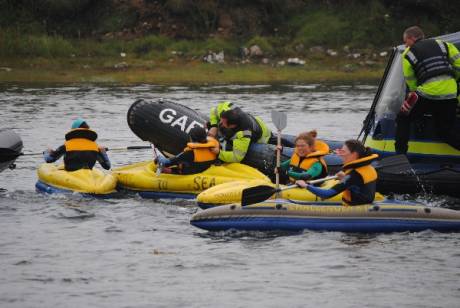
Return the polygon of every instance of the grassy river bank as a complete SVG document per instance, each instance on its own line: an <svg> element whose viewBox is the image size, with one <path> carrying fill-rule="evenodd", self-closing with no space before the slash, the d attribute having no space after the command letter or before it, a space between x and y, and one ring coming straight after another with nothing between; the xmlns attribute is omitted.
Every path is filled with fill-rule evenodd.
<svg viewBox="0 0 460 308"><path fill-rule="evenodd" d="M242 64L238 63L218 64L212 64L195 61L174 60L157 62L152 60L101 58L73 58L69 60L55 59L32 58L30 59L0 59L0 83L38 84L59 83L65 84L86 83L121 84L140 84L177 85L181 84L192 85L215 84L275 84L329 82L378 82L383 73L384 63L379 63L371 67L361 65L357 63L347 63L340 61L308 61L304 66L292 66L288 65L280 66L275 63L261 64Z"/></svg>

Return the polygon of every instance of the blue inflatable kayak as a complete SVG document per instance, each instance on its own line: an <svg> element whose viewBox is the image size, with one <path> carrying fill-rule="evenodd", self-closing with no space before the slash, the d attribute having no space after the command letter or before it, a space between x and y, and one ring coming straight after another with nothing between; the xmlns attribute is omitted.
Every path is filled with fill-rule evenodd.
<svg viewBox="0 0 460 308"><path fill-rule="evenodd" d="M378 202L374 204L355 206L344 206L338 203L325 205L317 202L297 203L285 200L270 201L242 207L236 204L221 206L204 210L193 215L191 219L191 224L199 228L212 231L234 230L263 231L299 231L304 230L372 233L381 232L397 232L408 231L415 232L429 229L443 232L460 231L460 211L442 208L427 207L419 203L413 203L389 201Z"/></svg>

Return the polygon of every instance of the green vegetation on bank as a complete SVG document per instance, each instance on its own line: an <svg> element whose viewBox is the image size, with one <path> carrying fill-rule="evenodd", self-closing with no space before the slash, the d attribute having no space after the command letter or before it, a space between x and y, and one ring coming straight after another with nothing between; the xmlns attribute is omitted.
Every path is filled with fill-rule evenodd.
<svg viewBox="0 0 460 308"><path fill-rule="evenodd" d="M121 82L197 83L256 82L303 82L308 81L378 79L387 59L379 53L401 43L401 32L409 25L420 24L430 36L454 31L460 28L459 9L455 2L436 0L406 0L394 2L382 0L361 1L357 0L258 0L236 1L201 0L157 0L153 1L117 0L0 0L0 67L0 81L63 81L74 82L95 80ZM202 64L203 57L211 52L216 53L225 53L225 65ZM279 62L294 56L306 61L305 66L280 66ZM260 47L262 55L248 55L246 49L254 45ZM325 52L331 48L336 55Z"/></svg>
<svg viewBox="0 0 460 308"><path fill-rule="evenodd" d="M187 84L192 85L237 83L244 84L277 84L296 83L370 81L377 81L382 77L383 68L367 68L356 65L356 69L350 71L331 63L326 66L313 63L309 66L292 66L274 67L269 65L255 64L209 64L198 62L183 61L169 62L139 61L140 60L127 61L128 67L116 68L116 59L89 59L74 59L70 61L50 61L46 59L37 59L25 62L21 61L16 63L10 62L9 71L4 70L6 64L0 61L0 82L23 83L111 83L134 84L150 83L164 85L170 85Z"/></svg>

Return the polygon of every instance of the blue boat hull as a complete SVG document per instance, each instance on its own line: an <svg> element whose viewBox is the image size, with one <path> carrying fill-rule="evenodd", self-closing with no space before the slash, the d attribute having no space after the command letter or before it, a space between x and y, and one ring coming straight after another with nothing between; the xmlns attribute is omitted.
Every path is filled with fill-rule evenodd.
<svg viewBox="0 0 460 308"><path fill-rule="evenodd" d="M75 192L71 190L62 189L45 183L39 180L38 180L35 185L36 190L39 192L49 194L60 194L75 195L79 195L85 197L103 199L113 198L119 196L119 193L117 192L112 193L108 194L97 194L83 193Z"/></svg>
<svg viewBox="0 0 460 308"><path fill-rule="evenodd" d="M402 232L406 231L413 232L420 232L428 229L443 232L460 231L460 222L446 222L419 220L412 220L394 219L390 220L380 219L323 219L317 218L313 219L299 218L282 218L252 217L247 217L243 218L232 218L207 221L202 221L192 222L193 225L199 228L211 231L220 231L233 229L237 230L258 231L272 231L276 230L297 232L302 230L323 231L351 232L362 233L379 233Z"/></svg>
<svg viewBox="0 0 460 308"><path fill-rule="evenodd" d="M441 208L433 208L424 206L417 203L405 203L388 201L360 206L320 205L304 203L300 204L285 200L277 200L244 207L236 205L221 206L196 213L191 220L191 224L199 228L211 231L238 230L253 231L284 231L297 232L303 230L351 232L365 233L412 232L417 232L429 229L442 232L455 232L460 231L460 211Z"/></svg>

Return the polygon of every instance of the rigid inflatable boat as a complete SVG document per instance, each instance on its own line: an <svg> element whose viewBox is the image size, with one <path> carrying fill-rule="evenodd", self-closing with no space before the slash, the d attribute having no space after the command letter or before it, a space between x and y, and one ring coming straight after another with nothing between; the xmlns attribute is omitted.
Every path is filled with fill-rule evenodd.
<svg viewBox="0 0 460 308"><path fill-rule="evenodd" d="M413 172L403 174L388 172L379 172L378 190L384 193L390 192L399 193L410 193L425 192L437 194L445 194L455 196L460 196L459 184L460 180L460 151L441 141L439 137L435 135L434 122L430 114L426 114L421 121L412 123L411 134L407 156L411 163ZM360 135L367 146L371 147L382 158L395 153L395 120L406 94L406 88L402 70L402 54L405 46L397 46L393 51L383 77L381 81L372 105L366 118ZM453 43L460 49L460 32L439 37L439 39ZM456 130L460 135L460 119L457 119Z"/></svg>
<svg viewBox="0 0 460 308"><path fill-rule="evenodd" d="M79 193L86 195L100 197L108 197L112 195L116 192L116 187L117 181L116 177L109 173L105 173L99 169L95 168L91 169L82 169L75 171L68 171L64 170L63 166L57 166L54 164L45 163L40 165L37 171L38 177L39 179L36 184L36 189L39 191L52 194L53 193Z"/></svg>
<svg viewBox="0 0 460 308"><path fill-rule="evenodd" d="M210 187L224 183L242 180L252 180L256 179L263 183L270 183L270 179L256 169L246 165L237 163L225 164L217 166L215 165L200 173L187 175L161 173L157 175L155 162L147 161L126 166L113 170L113 174L117 177L119 188L126 190L137 192L141 197L148 198L195 198L197 194Z"/></svg>
<svg viewBox="0 0 460 308"><path fill-rule="evenodd" d="M21 138L13 131L8 129L0 128L0 172L9 167L14 169L14 162L19 155L20 157L23 144Z"/></svg>
<svg viewBox="0 0 460 308"><path fill-rule="evenodd" d="M242 191L244 189L261 185L265 185L275 187L275 184L271 183L267 183L260 180L255 180L251 181L241 181L217 185L202 192L197 196L197 202L199 206L204 209L231 203L239 203L242 199ZM339 194L331 198L324 200L315 195L306 189L299 187L281 191L278 198L296 201L302 201L317 202L321 204L336 204L337 202L341 202L342 194ZM321 187L327 189L337 184L337 180L325 182ZM384 197L380 194L376 192L376 201L384 200ZM280 185L282 190L286 185ZM275 198L275 194L271 198Z"/></svg>
<svg viewBox="0 0 460 308"><path fill-rule="evenodd" d="M162 99L150 101L140 99L133 103L129 109L127 115L128 124L131 130L141 139L152 143L165 154L176 155L183 151L188 141L188 134L191 129L196 126L204 127L209 118L194 110L174 102ZM273 176L273 171L276 165L276 146L271 144L252 144L245 158L242 163L249 165L270 176ZM336 154L326 155L325 159L331 172L339 169L341 165L341 160ZM281 156L281 160L289 159L292 155L294 148L284 147ZM331 141L327 141L331 150L341 147L341 142ZM287 135L283 135L283 138L293 143L296 136Z"/></svg>
<svg viewBox="0 0 460 308"><path fill-rule="evenodd" d="M402 203L389 201L366 205L356 206L343 206L339 204L318 205L309 203L301 203L283 200L275 200L242 207L236 204L221 206L204 210L193 215L191 219L191 224L199 228L212 231L234 230L277 231L290 231L297 232L305 229L319 231L361 232L365 233L384 232L397 232L408 231L415 232L429 229L443 232L460 231L460 211L441 208L434 208L415 203L411 204L406 202Z"/></svg>

